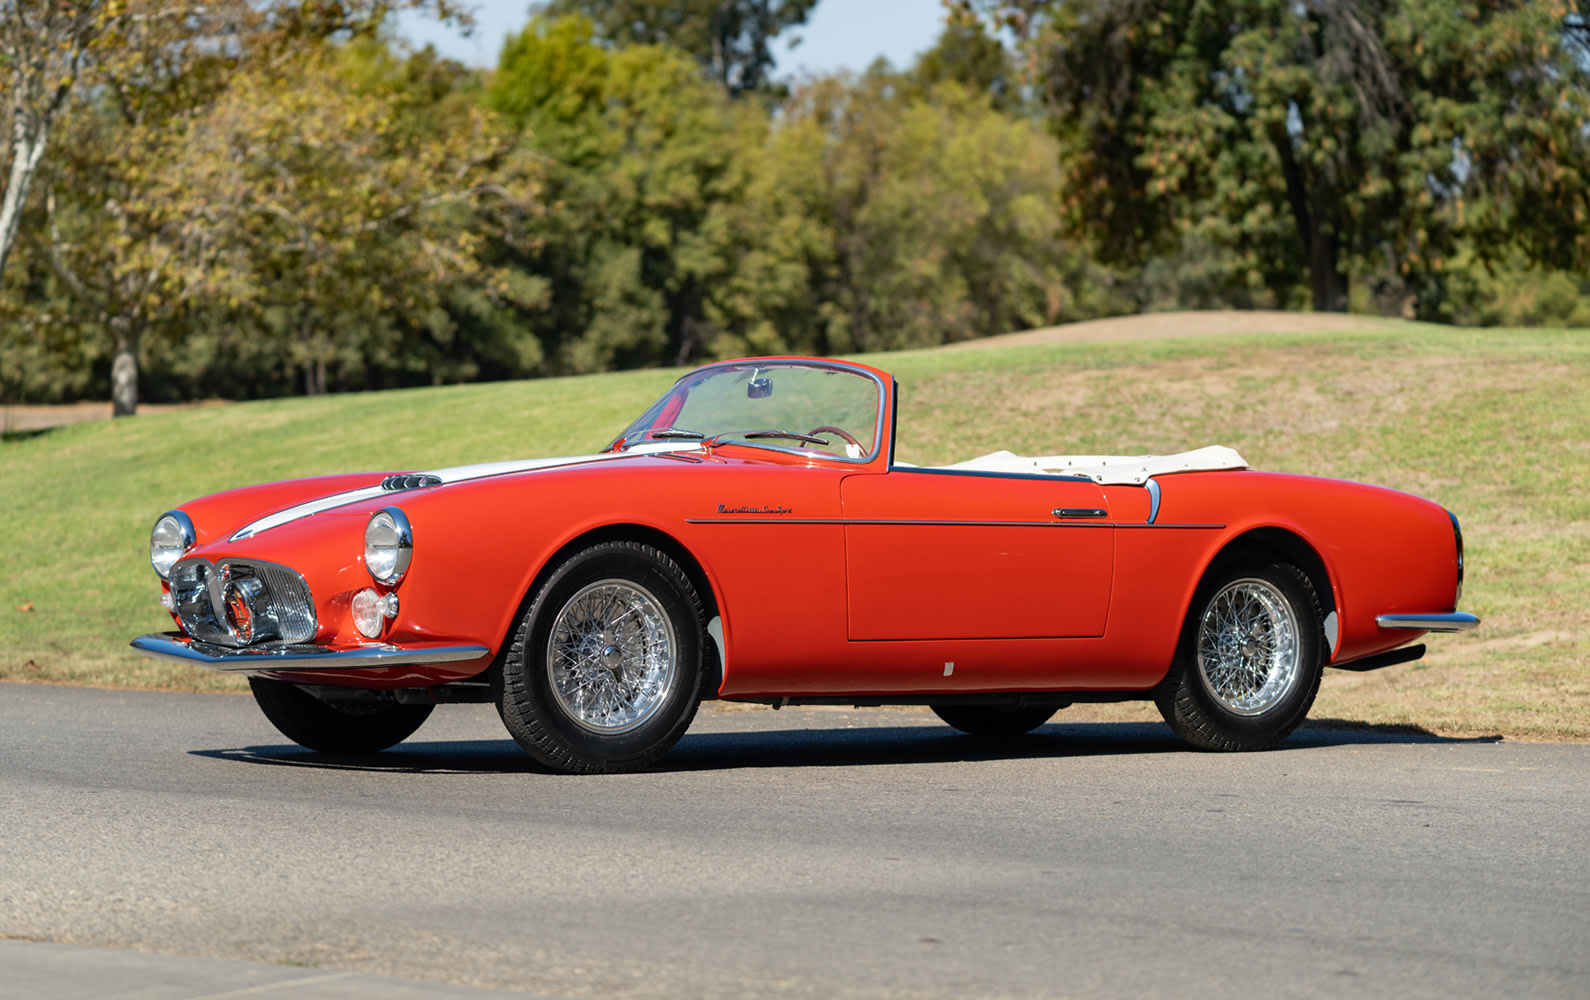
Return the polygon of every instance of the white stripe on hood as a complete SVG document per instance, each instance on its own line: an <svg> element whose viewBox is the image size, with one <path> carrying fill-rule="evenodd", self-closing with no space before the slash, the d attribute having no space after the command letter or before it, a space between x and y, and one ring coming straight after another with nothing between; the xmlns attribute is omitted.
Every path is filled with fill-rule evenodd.
<svg viewBox="0 0 1590 1000"><path fill-rule="evenodd" d="M440 478L444 484L544 469L608 461L648 454L696 450L701 446L694 442L666 442L634 446L623 452L497 462L454 467L423 473ZM228 542L235 542L319 512L388 495L398 496L404 491L390 491L377 485L336 494L299 504L247 524L229 537Z"/></svg>

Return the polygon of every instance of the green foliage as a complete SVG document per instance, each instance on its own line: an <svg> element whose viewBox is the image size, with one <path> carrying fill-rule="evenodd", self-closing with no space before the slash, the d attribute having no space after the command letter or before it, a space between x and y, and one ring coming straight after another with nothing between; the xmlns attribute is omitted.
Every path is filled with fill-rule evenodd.
<svg viewBox="0 0 1590 1000"><path fill-rule="evenodd" d="M838 78L812 82L787 101L774 127L744 214L732 227L746 243L721 320L724 336L714 349L719 354L782 349L827 351L878 350L933 345L1098 314L1110 305L1095 289L1108 279L1060 236L1056 196L1059 177L1054 146L1038 124L1000 113L990 97L949 82L922 93L888 72L875 72L857 82ZM782 317L779 323L761 322L755 303L767 303L760 315Z"/></svg>
<svg viewBox="0 0 1590 1000"><path fill-rule="evenodd" d="M328 376L362 384L368 367L398 372L409 365L438 377L475 375L470 354L448 350L455 327L445 308L456 289L467 288L523 305L534 302L540 287L495 275L479 261L486 234L512 226L532 206L536 171L510 157L511 143L488 112L458 95L455 70L439 69L428 55L399 64L379 48L356 46L310 51L288 63L251 70L198 122L175 170L184 187L219 203L237 287L225 306L267 340L303 375L306 393L326 392ZM504 346L535 363L535 343Z"/></svg>
<svg viewBox="0 0 1590 1000"><path fill-rule="evenodd" d="M1527 266L1521 253L1515 251L1503 262L1494 266L1481 262L1470 252L1460 253L1447 270L1445 283L1446 299L1441 303L1442 319L1462 325L1475 326L1538 326L1576 328L1590 328L1590 277L1582 273L1543 270Z"/></svg>
<svg viewBox="0 0 1590 1000"><path fill-rule="evenodd" d="M0 283L0 399L101 397L137 376L151 398L252 397L679 364L736 354L914 348L1140 308L1343 308L1468 324L1581 322L1590 267L1590 29L1579 4L1400 0L955 0L940 39L909 68L803 81L793 94L769 80L768 41L804 23L810 0L553 2L509 40L489 74L381 42L377 23L390 6L454 7L443 0L225 0L180 6L194 18L145 17L157 0L128 0L93 38L91 85L75 88L22 216L22 237Z"/></svg>
<svg viewBox="0 0 1590 1000"><path fill-rule="evenodd" d="M1261 282L1282 303L1300 276L1307 275L1314 309L1345 309L1348 270L1371 271L1390 260L1390 277L1419 295L1440 280L1440 267L1468 241L1489 260L1516 244L1531 260L1557 267L1590 267L1590 64L1564 38L1567 3L1519 0L1475 5L1438 0L1304 0L1078 0L966 3L1021 31L1037 84L1044 89L1062 146L1067 216L1076 232L1094 234L1104 259L1138 264L1189 239L1232 250L1230 283L1248 289Z"/></svg>
<svg viewBox="0 0 1590 1000"><path fill-rule="evenodd" d="M604 41L616 47L667 45L695 59L719 85L732 95L768 89L774 62L768 43L787 30L803 24L818 0L551 0L541 8L548 17L573 16L587 20Z"/></svg>
<svg viewBox="0 0 1590 1000"><path fill-rule="evenodd" d="M987 95L996 109L1007 112L1019 110L1023 103L1020 75L1010 51L987 32L982 21L968 18L952 20L945 26L934 46L921 54L904 74L900 84L902 92L913 96L926 97L943 84L955 84L973 93Z"/></svg>
<svg viewBox="0 0 1590 1000"><path fill-rule="evenodd" d="M580 18L536 19L504 48L502 64L485 95L487 102L524 128L524 147L547 163L547 199L554 207L538 231L540 245L521 265L545 279L552 295L546 309L530 317L554 371L586 372L687 360L699 351L707 286L727 266L711 222L721 203L734 201L745 180L736 157L765 124L752 108L734 106L689 57L667 46L647 45L611 50L595 44L589 23Z"/></svg>

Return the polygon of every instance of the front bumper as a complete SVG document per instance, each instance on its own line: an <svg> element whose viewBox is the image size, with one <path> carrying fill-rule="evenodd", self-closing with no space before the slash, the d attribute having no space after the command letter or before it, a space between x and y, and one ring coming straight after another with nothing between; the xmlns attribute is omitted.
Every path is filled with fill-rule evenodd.
<svg viewBox="0 0 1590 1000"><path fill-rule="evenodd" d="M1429 632L1457 632L1466 631L1477 626L1481 622L1475 615L1461 612L1444 613L1404 614L1384 614L1376 617L1376 623L1380 628Z"/></svg>
<svg viewBox="0 0 1590 1000"><path fill-rule="evenodd" d="M330 649L306 643L232 647L199 641L179 633L169 632L143 635L132 641L131 646L151 656L198 664L223 671L253 672L298 669L331 670L448 663L475 660L491 656L489 647L474 645L413 644L406 645L372 644L345 649Z"/></svg>

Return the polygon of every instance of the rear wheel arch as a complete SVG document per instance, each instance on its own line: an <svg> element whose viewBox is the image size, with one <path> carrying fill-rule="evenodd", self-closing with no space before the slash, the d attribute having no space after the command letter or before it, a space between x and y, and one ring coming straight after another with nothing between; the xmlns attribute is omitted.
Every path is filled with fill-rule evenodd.
<svg viewBox="0 0 1590 1000"><path fill-rule="evenodd" d="M1209 563L1200 579L1199 586L1213 574L1223 572L1233 565L1270 561L1288 563L1302 571L1313 587L1323 614L1328 615L1337 610L1331 576L1322 558L1311 544L1292 531L1278 527L1263 527L1249 530L1228 541Z"/></svg>
<svg viewBox="0 0 1590 1000"><path fill-rule="evenodd" d="M1288 529L1271 526L1251 529L1229 540L1208 562L1187 595L1186 605L1181 609L1182 618L1178 622L1177 636L1182 636L1196 595L1213 579L1225 574L1235 567L1270 562L1290 564L1302 572L1312 586L1322 615L1329 622L1334 622L1337 609L1332 579L1322 558L1309 542ZM1334 641L1339 633L1327 624L1326 662L1329 663L1334 653ZM1167 675L1172 667L1167 664Z"/></svg>

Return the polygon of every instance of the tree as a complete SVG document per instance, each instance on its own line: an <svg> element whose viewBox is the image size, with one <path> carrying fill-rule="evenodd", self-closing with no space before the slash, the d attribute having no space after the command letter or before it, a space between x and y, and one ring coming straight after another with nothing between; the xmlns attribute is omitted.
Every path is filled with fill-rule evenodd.
<svg viewBox="0 0 1590 1000"><path fill-rule="evenodd" d="M126 3L95 0L74 3L57 0L0 0L0 63L9 78L5 114L12 140L6 154L6 187L0 203L0 276L4 273L33 181L49 143L50 135L89 58L89 51L107 31L115 31L126 14Z"/></svg>
<svg viewBox="0 0 1590 1000"><path fill-rule="evenodd" d="M636 45L612 50L596 44L593 26L584 17L536 18L521 34L509 39L486 95L487 102L523 129L525 148L548 160L547 201L553 207L540 227L541 247L521 264L547 281L552 301L536 322L553 371L585 372L657 364L683 364L703 349L705 303L727 265L715 220L745 182L739 151L755 143L765 127L765 115L756 107L733 105L690 58L670 46Z"/></svg>
<svg viewBox="0 0 1590 1000"><path fill-rule="evenodd" d="M54 171L34 231L34 240L60 279L113 341L112 392L116 416L136 412L139 343L152 325L175 329L178 314L201 292L218 280L215 206L203 204L169 185L170 169L204 109L226 93L233 76L247 68L289 59L296 48L322 39L374 33L393 7L424 7L444 17L457 16L452 0L122 0L102 7L99 28L71 65L93 86L76 88L74 100L55 109L75 132L66 160Z"/></svg>
<svg viewBox="0 0 1590 1000"><path fill-rule="evenodd" d="M512 154L513 140L484 109L463 104L449 121L417 121L394 105L391 77L396 67L385 64L379 49L322 45L285 64L249 69L207 111L173 168L177 184L206 201L200 213L223 222L216 235L228 252L233 301L258 318L252 325L277 341L301 373L305 394L326 393L329 371L356 376L370 366L401 368L421 352L404 338L450 333L444 306L450 290L465 284L500 302L529 306L539 298L540 286L482 265L480 249L491 231L510 239L523 217L534 210L538 170Z"/></svg>
<svg viewBox="0 0 1590 1000"><path fill-rule="evenodd" d="M1017 111L1023 104L1020 76L1010 51L987 31L984 23L974 18L953 18L945 25L933 47L922 53L903 75L902 84L906 90L923 97L941 84L955 83L972 92L987 95L995 108L1008 113Z"/></svg>
<svg viewBox="0 0 1590 1000"><path fill-rule="evenodd" d="M1305 274L1315 310L1345 310L1348 267L1375 268L1384 263L1428 303L1445 261L1468 239L1492 257L1517 244L1534 260L1557 266L1590 264L1589 67L1570 42L1574 14L1567 3L1505 0L1474 5L1430 0L967 0L961 7L1017 31L1061 142L1068 216L1073 232L1093 234L1104 259L1137 264L1190 238L1234 249L1239 267L1271 287L1284 302L1295 275Z"/></svg>
<svg viewBox="0 0 1590 1000"><path fill-rule="evenodd" d="M768 44L788 29L804 24L818 0L551 0L542 8L548 16L580 15L591 21L599 37L617 46L669 44L695 58L732 96L765 88L774 63Z"/></svg>
<svg viewBox="0 0 1590 1000"><path fill-rule="evenodd" d="M936 345L1097 314L1105 307L1098 294L1103 276L1061 235L1056 194L1059 172L1055 146L1038 122L1002 114L991 97L948 82L920 94L905 77L879 69L859 81L831 78L810 82L785 103L770 132L745 203L724 228L740 242L725 256L736 263L708 314L719 334L712 347L718 355L751 352L888 350Z"/></svg>

